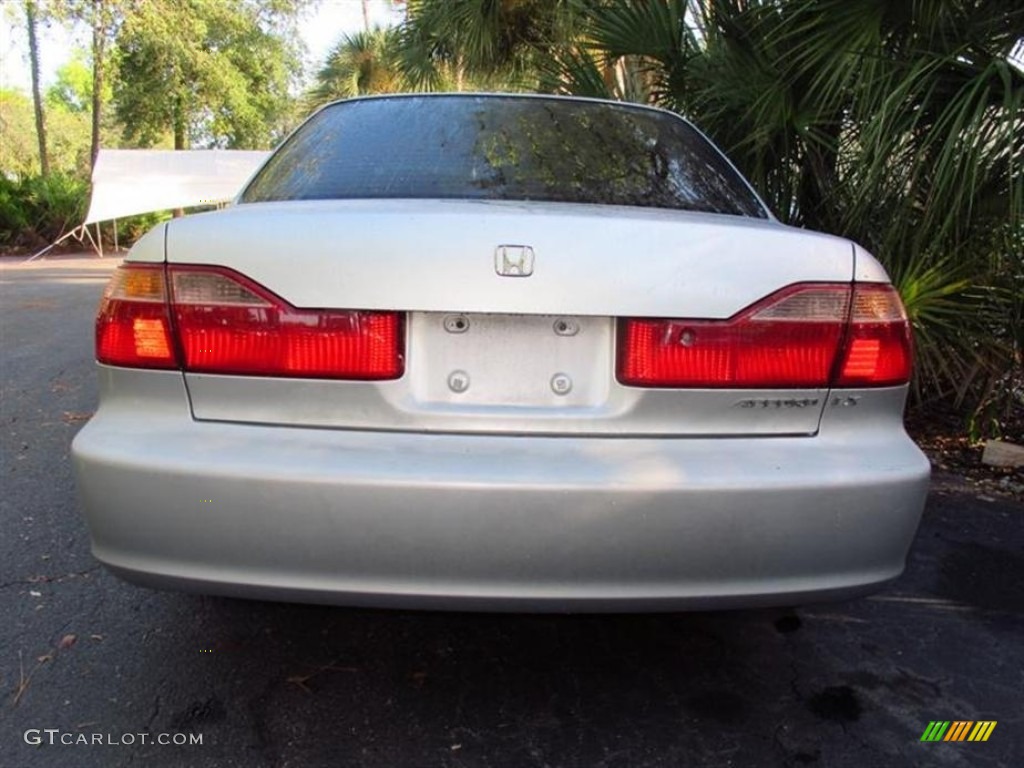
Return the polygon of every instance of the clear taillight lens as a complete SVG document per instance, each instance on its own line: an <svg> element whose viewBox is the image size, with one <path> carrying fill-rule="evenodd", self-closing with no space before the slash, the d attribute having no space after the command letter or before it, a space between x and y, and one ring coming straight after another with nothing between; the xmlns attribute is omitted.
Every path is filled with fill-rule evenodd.
<svg viewBox="0 0 1024 768"><path fill-rule="evenodd" d="M909 328L896 291L885 285L805 284L786 287L727 320L626 319L619 323L618 378L624 384L645 387L708 388L824 388L830 386L885 386L909 381L911 356Z"/></svg>
<svg viewBox="0 0 1024 768"><path fill-rule="evenodd" d="M219 267L168 265L169 287L165 284L165 268L133 265L120 268L107 291L113 299L127 292L139 299L115 304L105 297L97 327L98 360L107 364L140 367L179 367L176 350L180 350L182 368L190 372L262 376L376 380L400 378L404 370L404 316L394 312L298 309L238 273ZM163 359L150 355L160 349L166 353Z"/></svg>

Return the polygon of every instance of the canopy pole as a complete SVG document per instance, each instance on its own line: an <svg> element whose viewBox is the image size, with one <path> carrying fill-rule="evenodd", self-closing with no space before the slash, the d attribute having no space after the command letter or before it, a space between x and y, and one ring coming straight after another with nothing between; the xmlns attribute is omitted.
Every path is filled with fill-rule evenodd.
<svg viewBox="0 0 1024 768"><path fill-rule="evenodd" d="M91 243L95 252L102 258L102 250L97 244L93 237L92 233L87 224L82 225L82 227L86 236L87 236ZM98 229L98 222L97 224L97 231Z"/></svg>
<svg viewBox="0 0 1024 768"><path fill-rule="evenodd" d="M23 263L28 263L40 257L61 243L68 238L72 236L81 229L85 229L87 227L84 224L71 230L63 235L51 244L43 249L34 254L30 257Z"/></svg>

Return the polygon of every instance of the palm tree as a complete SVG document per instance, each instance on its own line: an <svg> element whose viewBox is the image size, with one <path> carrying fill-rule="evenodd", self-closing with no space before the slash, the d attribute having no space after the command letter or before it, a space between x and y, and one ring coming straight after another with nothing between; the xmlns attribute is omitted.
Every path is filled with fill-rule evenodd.
<svg viewBox="0 0 1024 768"><path fill-rule="evenodd" d="M308 95L312 107L332 100L366 94L395 92L408 89L396 63L397 30L376 28L369 31L362 31L343 36L330 52L324 65L317 74L315 86Z"/></svg>
<svg viewBox="0 0 1024 768"><path fill-rule="evenodd" d="M437 89L446 81L454 81L455 89L461 91L470 80L476 85L497 86L504 90L536 89L541 71L554 55L574 39L590 0L409 0L401 29L400 62L406 77L416 88Z"/></svg>

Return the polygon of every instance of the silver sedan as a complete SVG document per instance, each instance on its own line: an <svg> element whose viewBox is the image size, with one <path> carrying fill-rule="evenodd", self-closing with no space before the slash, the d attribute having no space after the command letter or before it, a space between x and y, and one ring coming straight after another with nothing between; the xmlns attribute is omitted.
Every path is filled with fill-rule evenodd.
<svg viewBox="0 0 1024 768"><path fill-rule="evenodd" d="M878 261L851 241L780 225L728 160L690 124L669 112L619 103L535 96L419 95L360 99L332 104L313 115L275 151L228 210L172 220L139 240L106 290L95 325L101 406L73 443L74 466L96 558L136 584L231 595L356 605L478 609L627 611L787 604L860 595L900 575L924 505L930 465L903 430L902 413L912 366L910 328L899 298Z"/></svg>

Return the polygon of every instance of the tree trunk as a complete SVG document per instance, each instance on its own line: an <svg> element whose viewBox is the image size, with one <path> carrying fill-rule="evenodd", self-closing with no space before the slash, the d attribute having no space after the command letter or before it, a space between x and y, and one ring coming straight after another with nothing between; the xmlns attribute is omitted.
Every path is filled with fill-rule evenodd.
<svg viewBox="0 0 1024 768"><path fill-rule="evenodd" d="M364 23L364 27L366 32L370 32L370 25L368 4L369 0L362 0L362 12Z"/></svg>
<svg viewBox="0 0 1024 768"><path fill-rule="evenodd" d="M174 128L174 150L181 150L188 149L186 138L186 134L184 120L180 114L175 117Z"/></svg>
<svg viewBox="0 0 1024 768"><path fill-rule="evenodd" d="M90 167L94 169L100 147L100 134L102 103L102 91L104 83L105 48L106 37L104 0L93 0L92 55L93 61L92 120L92 129L90 159Z"/></svg>
<svg viewBox="0 0 1024 768"><path fill-rule="evenodd" d="M45 119L40 88L40 69L37 33L37 10L35 0L25 0L25 8L29 45L30 64L36 127L39 149L41 174L45 176L49 175L49 162L47 148Z"/></svg>
<svg viewBox="0 0 1024 768"><path fill-rule="evenodd" d="M174 150L183 150L188 148L186 128L186 117L183 103L183 99L180 94L176 98L174 114L174 124L173 128L174 136ZM184 210L180 208L173 209L173 216L177 218L184 215Z"/></svg>

